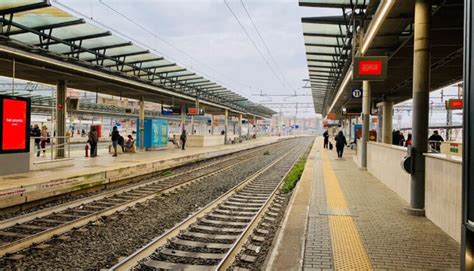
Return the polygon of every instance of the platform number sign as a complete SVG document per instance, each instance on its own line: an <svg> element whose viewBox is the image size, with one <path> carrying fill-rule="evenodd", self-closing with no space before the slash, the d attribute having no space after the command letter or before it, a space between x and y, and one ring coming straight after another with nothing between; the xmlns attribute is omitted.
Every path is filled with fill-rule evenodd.
<svg viewBox="0 0 474 271"><path fill-rule="evenodd" d="M352 98L357 99L358 99L362 97L362 89L353 89L352 92Z"/></svg>

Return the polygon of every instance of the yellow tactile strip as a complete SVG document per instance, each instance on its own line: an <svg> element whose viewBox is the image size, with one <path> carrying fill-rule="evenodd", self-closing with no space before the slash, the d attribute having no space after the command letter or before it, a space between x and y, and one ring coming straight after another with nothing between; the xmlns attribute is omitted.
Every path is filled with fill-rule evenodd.
<svg viewBox="0 0 474 271"><path fill-rule="evenodd" d="M331 238L334 266L336 270L370 270L372 267L367 253L359 235L357 228L351 216L329 216L329 222ZM323 171L326 194L327 208L339 208L341 209L348 208L346 201L327 153L325 150L321 152L321 156L323 163Z"/></svg>

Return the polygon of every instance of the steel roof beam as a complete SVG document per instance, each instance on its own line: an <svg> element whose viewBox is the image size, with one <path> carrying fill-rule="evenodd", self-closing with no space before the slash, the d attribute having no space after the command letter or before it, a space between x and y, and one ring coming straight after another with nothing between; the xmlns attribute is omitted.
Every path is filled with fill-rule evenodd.
<svg viewBox="0 0 474 271"><path fill-rule="evenodd" d="M151 71L156 69L169 67L176 66L176 64L165 64L163 65L159 65L148 67L144 67L138 68L140 67L135 67L131 69L127 70L124 69L124 72L127 72L139 70L147 70Z"/></svg>
<svg viewBox="0 0 474 271"><path fill-rule="evenodd" d="M130 46L134 44L131 42L125 42L127 43L111 44L113 45L95 47L89 48L85 48L71 52L67 52L62 54L65 55L72 55L80 53L86 52L86 50L98 51L103 50L111 49L116 48Z"/></svg>
<svg viewBox="0 0 474 271"><path fill-rule="evenodd" d="M7 9L0 10L0 15L2 15L16 13L32 10L37 9L48 7L50 6L50 4L48 0L41 1L43 2L33 4L20 6Z"/></svg>
<svg viewBox="0 0 474 271"><path fill-rule="evenodd" d="M170 73L183 72L188 70L185 68L181 68L176 70L165 71L154 73L157 75L165 74Z"/></svg>
<svg viewBox="0 0 474 271"><path fill-rule="evenodd" d="M55 41L41 44L34 44L34 46L38 47L43 46L47 46L54 45L58 44L65 43L80 41L91 39L93 39L102 37L111 36L112 35L110 31L106 31L108 32L105 32L94 34L77 37L65 39L59 39L51 37L52 40L56 40ZM33 32L31 28L29 32Z"/></svg>
<svg viewBox="0 0 474 271"><path fill-rule="evenodd" d="M127 66L144 63L149 62L164 60L165 59L161 57L159 58L155 58L143 60L135 61L130 62L120 61L122 63L116 64L104 65L103 67L109 68L110 67L123 66L127 65ZM134 67L134 70L143 70L147 69L139 66L138 67ZM111 60L114 58L112 57L107 57ZM128 72L125 70L123 70L123 72ZM129 70L127 71L131 71L133 70ZM146 70L145 72L147 72Z"/></svg>
<svg viewBox="0 0 474 271"><path fill-rule="evenodd" d="M84 19L79 19L77 20L76 20L65 22L55 24L45 25L31 28L37 31L47 30L54 29L71 26L82 24L86 23ZM8 37L9 36L21 34L27 33L30 31L24 30L17 30L19 31L15 31L7 33Z"/></svg>

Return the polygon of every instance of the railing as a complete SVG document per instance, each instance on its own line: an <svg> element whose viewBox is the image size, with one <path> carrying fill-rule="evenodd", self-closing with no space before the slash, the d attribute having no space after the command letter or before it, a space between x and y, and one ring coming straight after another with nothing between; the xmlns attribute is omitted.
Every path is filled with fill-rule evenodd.
<svg viewBox="0 0 474 271"><path fill-rule="evenodd" d="M70 155L71 149L70 136L52 136L48 137L31 137L31 140L34 141L38 139L41 141L38 143L35 142L33 151L35 157L49 157L51 161L57 159L69 158L72 156ZM44 144L44 148L40 147Z"/></svg>

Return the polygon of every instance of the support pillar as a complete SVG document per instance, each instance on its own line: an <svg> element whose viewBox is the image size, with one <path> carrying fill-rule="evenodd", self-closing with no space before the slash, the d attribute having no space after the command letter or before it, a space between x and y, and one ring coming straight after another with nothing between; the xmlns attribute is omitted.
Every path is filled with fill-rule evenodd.
<svg viewBox="0 0 474 271"><path fill-rule="evenodd" d="M140 140L139 145L139 149L142 150L144 149L144 123L145 117L144 102L144 98L142 97L140 97L139 106L139 129L140 137L139 135Z"/></svg>
<svg viewBox="0 0 474 271"><path fill-rule="evenodd" d="M422 155L427 151L428 137L429 103L430 79L430 26L431 4L431 0L416 0L415 7L414 36L414 53L413 76L413 115L412 119L413 141L413 148L415 152L414 161L414 172L411 176L411 187L410 208L423 213L425 197L425 157Z"/></svg>
<svg viewBox="0 0 474 271"><path fill-rule="evenodd" d="M250 121L248 117L247 120L247 127L248 125L247 129L248 127L247 132L247 139L250 139L250 132L251 128L250 125Z"/></svg>
<svg viewBox="0 0 474 271"><path fill-rule="evenodd" d="M257 122L256 117L257 116L253 116L253 120L255 128L254 127L255 134L255 138L256 138L258 130Z"/></svg>
<svg viewBox="0 0 474 271"><path fill-rule="evenodd" d="M224 144L227 144L228 140L228 111L226 108L225 110L224 127Z"/></svg>
<svg viewBox="0 0 474 271"><path fill-rule="evenodd" d="M186 113L185 106L182 106L181 111L181 121L180 125L181 127L181 131L185 130L186 120Z"/></svg>
<svg viewBox="0 0 474 271"><path fill-rule="evenodd" d="M215 134L214 133L214 115L211 115L211 135Z"/></svg>
<svg viewBox="0 0 474 271"><path fill-rule="evenodd" d="M56 104L57 105L56 112L56 140L57 145L56 152L56 158L65 158L65 147L66 139L65 141L66 125L66 104L67 84L65 80L60 80L57 85ZM52 137L54 134L54 130L50 134Z"/></svg>
<svg viewBox="0 0 474 271"><path fill-rule="evenodd" d="M367 144L369 137L370 114L371 92L370 86L370 82L368 81L363 81L363 100L362 123L362 138L360 144L361 142L361 166L363 169L367 168Z"/></svg>
<svg viewBox="0 0 474 271"><path fill-rule="evenodd" d="M242 114L240 114L239 117L238 133L239 137L239 142L241 141L242 137Z"/></svg>
<svg viewBox="0 0 474 271"><path fill-rule="evenodd" d="M391 144L392 142L392 134L393 126L392 128L393 118L393 102L383 102L382 117L382 142L386 144Z"/></svg>
<svg viewBox="0 0 474 271"><path fill-rule="evenodd" d="M348 119L349 125L349 143L353 142L352 141L352 118L353 117L349 116L349 121Z"/></svg>

